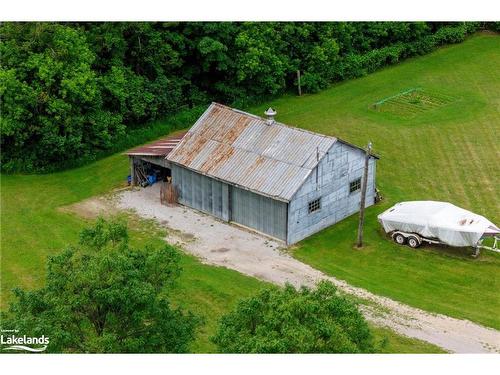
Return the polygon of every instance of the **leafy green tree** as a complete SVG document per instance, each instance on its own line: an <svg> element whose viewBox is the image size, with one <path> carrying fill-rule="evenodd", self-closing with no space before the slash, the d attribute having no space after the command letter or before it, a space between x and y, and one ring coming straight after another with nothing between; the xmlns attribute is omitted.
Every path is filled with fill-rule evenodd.
<svg viewBox="0 0 500 375"><path fill-rule="evenodd" d="M186 57L186 62L190 69L191 76L185 78L197 84L190 86L189 92L190 104L206 103L215 100L232 102L244 96L245 88L241 85L237 85L236 75L237 67L235 59L236 54L235 39L241 24L233 22L195 22L183 24L182 34L186 36L188 51Z"/></svg>
<svg viewBox="0 0 500 375"><path fill-rule="evenodd" d="M373 351L372 338L367 323L353 302L337 293L336 289L331 283L323 281L313 290L303 287L299 291L289 284L282 289L276 288L265 290L256 296L240 301L234 310L221 319L216 333L212 339L221 353L365 353Z"/></svg>
<svg viewBox="0 0 500 375"><path fill-rule="evenodd" d="M48 258L46 282L43 288L31 291L17 289L15 293L17 300L11 304L9 312L2 317L2 326L19 329L20 334L49 337L48 352L126 353L145 353L186 352L200 321L198 317L171 306L168 299L169 293L181 271L178 251L169 245L159 248L136 249L129 246L126 224L118 220L106 221L98 218L95 225L82 231L79 245Z"/></svg>
<svg viewBox="0 0 500 375"><path fill-rule="evenodd" d="M185 65L184 56L187 52L186 47L187 41L183 34L179 32L177 23L163 23L136 22L132 23L98 23L82 24L90 43L90 47L96 55L94 69L98 69L101 80L105 108L117 111L122 114L124 123L130 125L146 122L174 112L185 103L184 94L188 88L190 73L185 74Z"/></svg>
<svg viewBox="0 0 500 375"><path fill-rule="evenodd" d="M287 70L288 60L283 52L283 45L280 32L276 32L279 28L279 24L271 23L244 23L239 33L236 37L235 44L237 50L236 55L236 63L237 67L236 76L238 84L243 85L248 93L253 96L274 95L283 91L286 87L285 80Z"/></svg>
<svg viewBox="0 0 500 375"><path fill-rule="evenodd" d="M121 124L122 116L103 109L101 95L96 74L91 67L95 56L88 47L84 34L79 30L65 25L41 23L34 24L8 23L1 26L0 54L2 58L2 66L0 76L0 92L2 104L2 115L0 121L2 151L1 155L2 167L7 169L21 166L12 165L16 161L24 163L21 169L43 168L47 164L60 162L67 158L74 158L92 154L95 149L102 149L111 146L113 137L122 134L124 129Z"/></svg>

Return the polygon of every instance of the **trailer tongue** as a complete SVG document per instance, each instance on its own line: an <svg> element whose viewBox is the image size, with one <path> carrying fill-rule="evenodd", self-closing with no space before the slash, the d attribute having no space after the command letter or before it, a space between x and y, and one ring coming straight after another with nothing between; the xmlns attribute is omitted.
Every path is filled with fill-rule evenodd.
<svg viewBox="0 0 500 375"><path fill-rule="evenodd" d="M390 233L395 241L400 244L406 243L412 247L418 247L422 242L437 243L460 247L468 246L475 247L477 256L480 249L485 249L500 252L497 246L499 239L500 229L486 218L446 202L428 201L412 201L399 203L377 216L386 233ZM483 246L482 242L487 237L494 237L493 247Z"/></svg>

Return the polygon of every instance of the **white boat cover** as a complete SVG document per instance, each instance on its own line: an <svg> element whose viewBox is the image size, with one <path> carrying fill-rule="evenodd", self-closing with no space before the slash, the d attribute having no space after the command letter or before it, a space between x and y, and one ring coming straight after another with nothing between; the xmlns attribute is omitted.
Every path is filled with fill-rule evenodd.
<svg viewBox="0 0 500 375"><path fill-rule="evenodd" d="M397 230L407 232L416 233L424 237L438 240L451 246L475 246L483 236L492 235L498 235L500 230L497 226L482 216L478 215L447 202L429 201L411 201L398 203L378 216L378 219L387 233Z"/></svg>

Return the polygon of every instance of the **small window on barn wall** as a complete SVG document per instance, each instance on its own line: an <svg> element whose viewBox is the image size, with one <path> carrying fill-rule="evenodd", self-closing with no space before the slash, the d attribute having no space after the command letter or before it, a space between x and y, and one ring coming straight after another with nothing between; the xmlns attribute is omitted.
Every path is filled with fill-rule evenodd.
<svg viewBox="0 0 500 375"><path fill-rule="evenodd" d="M354 193L359 190L361 189L361 178L359 178L355 180L350 182L349 185L349 193Z"/></svg>
<svg viewBox="0 0 500 375"><path fill-rule="evenodd" d="M312 213L321 209L321 198L320 198L313 200L308 203L308 212L311 213Z"/></svg>

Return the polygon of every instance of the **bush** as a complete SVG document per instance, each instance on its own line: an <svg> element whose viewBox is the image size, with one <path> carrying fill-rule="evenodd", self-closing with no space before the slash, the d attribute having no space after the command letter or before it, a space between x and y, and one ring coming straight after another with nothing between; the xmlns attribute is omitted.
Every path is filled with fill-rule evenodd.
<svg viewBox="0 0 500 375"><path fill-rule="evenodd" d="M288 284L282 289L275 288L264 290L256 296L240 301L234 310L221 319L216 334L212 339L221 353L368 353L373 351L372 337L366 322L354 303L345 297L339 296L334 286L328 282L322 282L313 290L303 287L299 290Z"/></svg>
<svg viewBox="0 0 500 375"><path fill-rule="evenodd" d="M464 41L467 33L467 28L464 26L460 26L456 27L444 27L438 30L434 35L434 39L437 45L449 44L458 43Z"/></svg>
<svg viewBox="0 0 500 375"><path fill-rule="evenodd" d="M366 54L362 56L361 63L363 66L363 72L367 72L370 73L384 66L393 64L398 62L401 55L404 50L403 44L398 44L391 46L382 48L371 51Z"/></svg>
<svg viewBox="0 0 500 375"><path fill-rule="evenodd" d="M500 32L500 22L487 22L484 27L495 32Z"/></svg>
<svg viewBox="0 0 500 375"><path fill-rule="evenodd" d="M428 35L420 40L413 43L409 43L405 46L408 52L408 56L418 55L422 55L432 52L436 47L436 41L433 35Z"/></svg>
<svg viewBox="0 0 500 375"><path fill-rule="evenodd" d="M304 72L304 73L301 77L301 88L302 86L304 92L311 93L315 93L319 91L327 86L327 81L318 74L314 73Z"/></svg>

